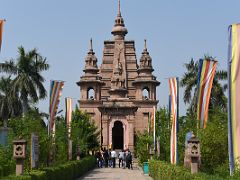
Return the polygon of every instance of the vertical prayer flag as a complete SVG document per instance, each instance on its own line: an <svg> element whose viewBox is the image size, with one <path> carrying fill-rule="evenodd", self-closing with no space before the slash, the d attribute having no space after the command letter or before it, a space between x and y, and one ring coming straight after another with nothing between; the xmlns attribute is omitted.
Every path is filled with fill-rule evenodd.
<svg viewBox="0 0 240 180"><path fill-rule="evenodd" d="M170 92L171 98L171 104L172 122L171 134L170 149L170 159L172 164L177 164L178 160L177 142L178 124L178 109L179 103L178 105L179 99L179 81L177 77L175 77L169 79Z"/></svg>
<svg viewBox="0 0 240 180"><path fill-rule="evenodd" d="M2 39L3 33L3 29L4 21L6 20L0 20L0 50L1 52Z"/></svg>
<svg viewBox="0 0 240 180"><path fill-rule="evenodd" d="M55 118L57 111L59 103L59 101L62 91L63 85L64 87L64 82L62 81L51 81L50 86L50 101L49 112L50 116L49 127L49 133L51 133L54 137L55 131Z"/></svg>
<svg viewBox="0 0 240 180"><path fill-rule="evenodd" d="M72 114L72 99L70 98L65 98L66 110L66 118L65 116L66 120L66 124L68 128L68 135L70 139L71 129Z"/></svg>
<svg viewBox="0 0 240 180"><path fill-rule="evenodd" d="M199 127L201 128L205 128L206 126L207 121L208 117L208 110L210 97L212 86L213 81L215 74L217 63L217 61L210 60L204 59L206 60L200 59L199 61L199 65L198 84L198 94L197 113L197 118L199 121Z"/></svg>
<svg viewBox="0 0 240 180"><path fill-rule="evenodd" d="M171 95L169 95L169 104L168 109L169 107L168 112L169 110L168 114L169 113L168 125L168 129L169 129L171 120L171 113L172 115L171 110Z"/></svg>
<svg viewBox="0 0 240 180"><path fill-rule="evenodd" d="M228 134L229 152L230 172L231 176L235 168L234 165L235 162L237 159L239 164L240 152L240 98L240 24L234 24L229 27L229 42L228 63Z"/></svg>

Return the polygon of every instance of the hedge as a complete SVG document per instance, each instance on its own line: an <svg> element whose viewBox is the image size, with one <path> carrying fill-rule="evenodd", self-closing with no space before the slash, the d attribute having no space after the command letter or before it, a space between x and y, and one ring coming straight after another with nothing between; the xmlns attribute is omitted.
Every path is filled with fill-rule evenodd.
<svg viewBox="0 0 240 180"><path fill-rule="evenodd" d="M185 168L185 167L173 165L170 164L165 162L154 160L150 160L149 163L149 174L154 180L163 179L167 179L190 180L213 180L217 179L220 180L226 179L216 175L210 175L203 173L191 174L190 170Z"/></svg>
<svg viewBox="0 0 240 180"><path fill-rule="evenodd" d="M12 163L1 165L0 166L0 177L6 176L13 173L15 170L15 164L11 162Z"/></svg>
<svg viewBox="0 0 240 180"><path fill-rule="evenodd" d="M90 157L86 157L79 161L70 161L60 165L49 167L44 168L39 170L34 170L21 176L13 176L15 175L5 177L4 179L15 180L66 180L75 179L81 176L87 172L88 171L94 168L96 164L96 158L92 156L88 156Z"/></svg>

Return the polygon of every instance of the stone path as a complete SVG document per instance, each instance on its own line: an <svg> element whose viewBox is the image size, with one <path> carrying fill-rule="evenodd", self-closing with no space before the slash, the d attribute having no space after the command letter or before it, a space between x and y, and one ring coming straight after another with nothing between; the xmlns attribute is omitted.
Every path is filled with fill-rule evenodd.
<svg viewBox="0 0 240 180"><path fill-rule="evenodd" d="M133 167L133 170L129 169L124 169L116 167L117 168L97 168L89 172L84 176L79 178L78 180L94 180L98 179L111 180L152 180L152 178L147 175L144 175L142 170L140 170L135 164Z"/></svg>

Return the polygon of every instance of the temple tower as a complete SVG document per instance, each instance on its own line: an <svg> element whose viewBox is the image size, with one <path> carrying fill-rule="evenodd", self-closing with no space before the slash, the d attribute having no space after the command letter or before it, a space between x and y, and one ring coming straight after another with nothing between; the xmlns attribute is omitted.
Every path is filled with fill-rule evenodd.
<svg viewBox="0 0 240 180"><path fill-rule="evenodd" d="M126 40L125 37L128 32L127 28L125 27L124 20L121 14L120 7L120 1L118 1L118 11L114 26L112 30L113 40L104 41L104 46L102 63L99 70L97 66L97 60L92 49L92 44L85 60L85 65L84 74L77 83L80 87L81 96L79 101L80 109L89 113L101 131L101 135L100 142L103 147L110 147L114 149L124 149L128 148L132 150L134 149L134 136L137 131L142 132L148 128L149 116L153 111L153 107L156 107L158 102L156 99L156 88L160 83L153 74L152 60L147 49L146 40L140 61L140 65L138 66L135 49L135 42L131 40ZM89 97L89 90L94 89L94 98Z"/></svg>

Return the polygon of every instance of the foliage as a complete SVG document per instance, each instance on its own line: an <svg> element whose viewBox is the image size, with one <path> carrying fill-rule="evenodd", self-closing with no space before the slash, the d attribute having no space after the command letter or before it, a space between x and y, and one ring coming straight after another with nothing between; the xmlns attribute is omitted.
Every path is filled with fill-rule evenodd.
<svg viewBox="0 0 240 180"><path fill-rule="evenodd" d="M0 146L0 177L9 175L10 174L14 172L15 168L15 162L12 158L12 154L8 147L4 147Z"/></svg>
<svg viewBox="0 0 240 180"><path fill-rule="evenodd" d="M153 138L149 135L147 131L143 132L145 133L138 133L136 136L136 141L135 152L138 158L139 163L142 164L143 162L147 162L148 160L149 158L150 160L149 150L152 144L153 140Z"/></svg>
<svg viewBox="0 0 240 180"><path fill-rule="evenodd" d="M73 141L73 154L77 155L76 154L77 145L78 146L80 146L82 154L86 154L89 150L95 150L99 148L99 146L98 137L100 133L97 129L96 125L90 119L89 115L80 111L79 108L76 107L74 113L73 111L71 129L71 137Z"/></svg>
<svg viewBox="0 0 240 180"><path fill-rule="evenodd" d="M20 101L16 94L12 91L12 85L11 87L12 81L12 80L10 76L8 77L1 77L0 82L0 119L3 120L4 120L4 125L6 128L7 124L7 120L11 117L15 117L21 114L22 112L21 102Z"/></svg>
<svg viewBox="0 0 240 180"><path fill-rule="evenodd" d="M67 130L65 120L63 117L57 117L56 120L56 126L55 143L56 152L55 163L58 164L62 163L66 161L67 161L67 156L68 152L67 150L68 146L67 135Z"/></svg>
<svg viewBox="0 0 240 180"><path fill-rule="evenodd" d="M187 169L181 166L172 165L168 163L162 161L150 160L149 163L149 172L150 176L157 180L158 179L169 179L188 180L197 179L199 180L204 179L202 180L217 179L221 180L225 179L217 175L214 176L205 174L203 173L191 174L190 170Z"/></svg>
<svg viewBox="0 0 240 180"><path fill-rule="evenodd" d="M71 161L58 166L43 168L45 169L41 169L46 172L47 178L49 180L60 180L71 179L75 179L80 176L82 175L94 167L95 167L96 163L95 157L91 156L90 157L86 157L79 161Z"/></svg>
<svg viewBox="0 0 240 180"><path fill-rule="evenodd" d="M31 133L37 133L39 137L39 154L40 152L39 160L40 166L46 166L48 162L48 153L51 147L50 143L50 139L48 136L47 132L47 128L45 124L39 115L33 112L29 112L31 113L27 114L23 117L21 117L10 119L9 123L9 127L11 127L11 132L13 140L14 139L23 138L28 141L27 146L27 158L25 161L25 167L30 170L30 151Z"/></svg>
<svg viewBox="0 0 240 180"><path fill-rule="evenodd" d="M36 49L30 50L29 52L25 52L25 50L21 45L18 49L19 56L17 58L15 63L13 60L5 61L4 63L0 63L0 72L3 72L8 74L14 76L14 78L11 84L12 84L12 90L14 95L18 95L21 100L23 111L25 114L28 110L29 106L29 102L33 102L34 103L38 102L39 99L41 99L45 98L47 94L46 90L43 85L44 81L45 81L43 75L42 77L41 72L49 69L49 64L47 64L46 59L47 58L44 58L38 53Z"/></svg>
<svg viewBox="0 0 240 180"><path fill-rule="evenodd" d="M180 86L185 87L184 96L184 102L190 105L188 109L189 114L194 114L196 113L197 101L197 85L198 81L199 61L195 62L192 58L188 64L187 62L184 66L186 67L187 72L184 73L183 77L180 82ZM212 90L210 100L209 107L214 109L215 108L220 108L224 111L226 111L227 104L227 100L224 93L226 90L227 86L226 84L222 85L220 81L223 81L227 79L227 72L222 70L218 71L216 71L215 76L213 82ZM209 56L205 56L204 59L212 60L216 60L213 57Z"/></svg>
<svg viewBox="0 0 240 180"><path fill-rule="evenodd" d="M201 142L201 159L202 163L201 167L204 172L210 173L214 173L214 169L220 166L221 166L225 165L228 161L228 137L227 118L227 114L222 112L220 111L222 110L215 109L215 110L210 112L209 121L206 128L205 129L201 129L198 131L198 135Z"/></svg>
<svg viewBox="0 0 240 180"><path fill-rule="evenodd" d="M194 117L190 116L185 116L179 117L178 148L178 157L179 161L178 165L183 165L185 152L185 139L186 133L192 131L198 137L200 141L201 153L201 171L205 173L212 174L218 174L222 177L229 175L228 162L227 125L227 113L223 112L220 107L209 111L209 121L205 129L197 129L197 121ZM169 116L168 112L166 108L160 108L156 114L156 127L158 127L156 131L156 136L160 138L160 157L153 157L156 159L161 160L166 162L170 162L170 134L171 126L169 122ZM137 138L136 151L141 164L149 159L149 152L146 145L148 142L150 147L152 144L152 135L146 132L143 134L137 134Z"/></svg>
<svg viewBox="0 0 240 180"><path fill-rule="evenodd" d="M81 176L87 172L88 171L95 167L96 163L95 157L91 156L87 157L86 157L79 161L71 161L58 165L51 167L44 168L39 170L34 170L28 173L26 173L22 176L16 176L12 175L4 178L5 179L16 180L20 179L21 180L58 180L75 179Z"/></svg>
<svg viewBox="0 0 240 180"><path fill-rule="evenodd" d="M157 111L156 116L156 127L158 127L156 131L156 137L160 137L160 159L162 160L169 161L170 157L170 133L171 129L170 124L169 113L166 108L161 108Z"/></svg>

